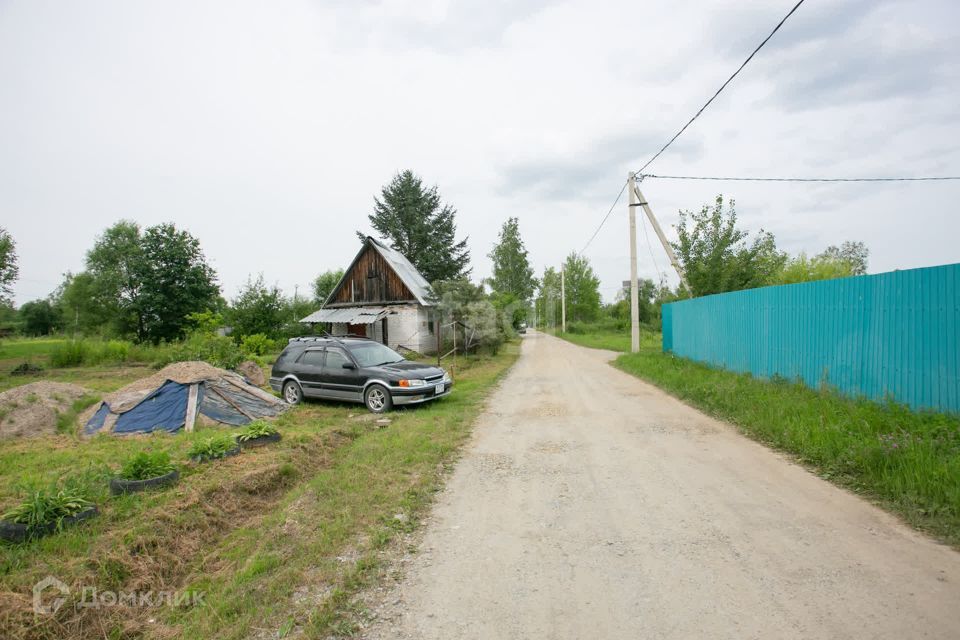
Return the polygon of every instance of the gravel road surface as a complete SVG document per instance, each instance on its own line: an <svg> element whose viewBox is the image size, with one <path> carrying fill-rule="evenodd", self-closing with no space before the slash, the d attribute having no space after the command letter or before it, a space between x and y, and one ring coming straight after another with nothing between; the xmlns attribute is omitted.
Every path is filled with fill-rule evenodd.
<svg viewBox="0 0 960 640"><path fill-rule="evenodd" d="M419 550L405 564L404 578L381 596L366 637L423 639L782 638L960 638L960 554L905 527L894 517L819 478L794 463L652 387L607 365L613 353L582 348L533 332L524 339L521 359L498 389L426 524Z"/></svg>

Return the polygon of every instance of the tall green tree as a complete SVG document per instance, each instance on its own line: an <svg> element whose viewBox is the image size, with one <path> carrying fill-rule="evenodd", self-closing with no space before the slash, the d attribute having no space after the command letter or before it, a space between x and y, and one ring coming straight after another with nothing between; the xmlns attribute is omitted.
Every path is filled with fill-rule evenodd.
<svg viewBox="0 0 960 640"><path fill-rule="evenodd" d="M2 227L0 227L0 304L6 304L8 305L12 303L12 285L17 280L19 273L18 260L16 252L16 244L10 233Z"/></svg>
<svg viewBox="0 0 960 640"><path fill-rule="evenodd" d="M869 254L869 250L864 242L856 241L845 241L839 247L832 245L816 257L824 261L833 260L845 263L850 267L851 275L863 275L867 273L867 266Z"/></svg>
<svg viewBox="0 0 960 640"><path fill-rule="evenodd" d="M530 265L527 251L520 236L518 218L510 218L503 224L498 241L488 255L493 263L493 276L487 281L493 291L493 301L498 310L509 313L511 325L515 328L526 320L530 309L530 302L537 284L533 269Z"/></svg>
<svg viewBox="0 0 960 640"><path fill-rule="evenodd" d="M29 336L44 336L52 333L59 328L61 316L59 307L54 304L48 299L41 299L25 303L18 310L23 333Z"/></svg>
<svg viewBox="0 0 960 640"><path fill-rule="evenodd" d="M317 305L322 305L342 278L344 274L344 269L338 269L334 270L328 270L318 275L314 280L312 284L313 292L313 302Z"/></svg>
<svg viewBox="0 0 960 640"><path fill-rule="evenodd" d="M171 222L147 228L141 240L141 259L136 266L135 274L141 284L136 309L138 320L137 333L139 340L173 340L182 338L189 327L188 315L214 308L217 304L220 291L213 268L207 263L198 240L186 231L177 229Z"/></svg>
<svg viewBox="0 0 960 640"><path fill-rule="evenodd" d="M142 270L143 252L141 244L141 231L139 225L132 221L122 220L107 229L96 240L86 257L86 270L90 277L88 293L99 309L99 314L107 320L110 332L118 335L143 334L140 319L139 301L142 284L139 274Z"/></svg>
<svg viewBox="0 0 960 640"><path fill-rule="evenodd" d="M139 341L175 340L183 337L190 326L187 315L217 308L219 304L219 291L214 270L207 263L196 237L168 223L149 227L143 233L135 222L120 221L102 233L86 256L87 277L76 276L74 287L86 289L115 334L136 336ZM68 286L64 290L63 298L71 297L78 304L76 292Z"/></svg>
<svg viewBox="0 0 960 640"><path fill-rule="evenodd" d="M540 280L538 294L536 300L536 315L541 326L550 328L560 325L560 313L561 283L560 272L553 267L547 267Z"/></svg>
<svg viewBox="0 0 960 640"><path fill-rule="evenodd" d="M497 242L488 256L492 260L493 276L488 281L493 291L502 294L509 294L526 304L532 297L537 285L533 269L530 264L527 250L520 235L517 217L510 217L503 225Z"/></svg>
<svg viewBox="0 0 960 640"><path fill-rule="evenodd" d="M101 305L97 296L97 286L93 276L88 270L77 274L67 272L62 283L51 296L59 310L63 330L69 333L81 333L87 335L99 334L103 335L115 333L112 328L112 319L109 314L109 309Z"/></svg>
<svg viewBox="0 0 960 640"><path fill-rule="evenodd" d="M599 291L600 280L596 276L587 258L574 252L567 257L564 263L564 271L567 317L567 321L593 321L599 316L601 308L601 299Z"/></svg>
<svg viewBox="0 0 960 640"><path fill-rule="evenodd" d="M777 249L774 236L762 229L751 241L748 232L738 228L734 201L730 200L725 211L723 196L718 195L713 206L705 205L699 212L681 211L677 227L678 241L672 244L685 273L693 295L699 296L764 286L775 282L787 258L786 254Z"/></svg>
<svg viewBox="0 0 960 640"><path fill-rule="evenodd" d="M263 334L269 337L273 337L279 334L281 328L288 319L284 317L285 302L279 288L275 285L268 288L261 273L255 281L249 278L230 308L227 318L233 329L233 335L239 337L256 334Z"/></svg>
<svg viewBox="0 0 960 640"><path fill-rule="evenodd" d="M657 286L652 279L638 279L638 311L639 323L647 325L653 323L659 311L656 302L659 291ZM631 319L630 300L630 290L629 286L618 291L615 302L606 308L607 313L625 328L629 328Z"/></svg>
<svg viewBox="0 0 960 640"><path fill-rule="evenodd" d="M425 188L420 178L408 169L394 176L390 183L382 188L380 199L375 197L374 212L368 217L373 229L395 249L408 258L428 282L459 279L469 275L469 251L466 246L467 240L456 241L455 209L451 205L442 203L436 186ZM365 237L363 233L357 232L361 239Z"/></svg>

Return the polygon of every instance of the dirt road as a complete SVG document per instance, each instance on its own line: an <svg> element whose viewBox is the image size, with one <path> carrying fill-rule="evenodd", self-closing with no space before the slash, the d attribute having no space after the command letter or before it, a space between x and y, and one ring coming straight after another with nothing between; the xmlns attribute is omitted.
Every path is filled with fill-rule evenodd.
<svg viewBox="0 0 960 640"><path fill-rule="evenodd" d="M419 551L410 562L404 579L385 597L367 637L433 639L600 638L960 638L960 554L915 533L885 513L655 389L605 364L612 354L580 348L551 337L531 333L524 341L522 358L498 390L429 519Z"/></svg>

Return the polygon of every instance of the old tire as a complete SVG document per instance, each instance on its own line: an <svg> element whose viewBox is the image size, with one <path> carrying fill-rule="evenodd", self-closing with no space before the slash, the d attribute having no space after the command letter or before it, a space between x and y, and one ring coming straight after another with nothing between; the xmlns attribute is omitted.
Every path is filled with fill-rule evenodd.
<svg viewBox="0 0 960 640"><path fill-rule="evenodd" d="M117 495L142 491L150 488L161 487L174 484L179 480L179 470L174 470L164 475L143 480L127 480L120 478L112 478L110 481L110 490L112 495Z"/></svg>
<svg viewBox="0 0 960 640"><path fill-rule="evenodd" d="M204 455L191 457L192 461L197 464L202 464L235 456L241 454L241 447L238 442L233 448L218 456L213 456L213 457Z"/></svg>
<svg viewBox="0 0 960 640"><path fill-rule="evenodd" d="M6 521L0 521L0 539L10 543L21 543L53 533L57 530L55 523L50 523L36 530L32 530L25 525ZM97 515L99 513L96 506L91 507L72 516L65 517L61 526L65 529Z"/></svg>
<svg viewBox="0 0 960 640"><path fill-rule="evenodd" d="M384 413L392 409L392 400L389 390L381 384L372 384L366 390L364 394L364 401L367 409L373 413Z"/></svg>
<svg viewBox="0 0 960 640"><path fill-rule="evenodd" d="M253 448L266 445L280 441L281 437L281 433L275 433L243 441L238 441L242 449Z"/></svg>
<svg viewBox="0 0 960 640"><path fill-rule="evenodd" d="M303 393L301 387L296 381L291 380L284 383L282 390L282 394L284 399L288 404L295 405L300 403L303 398Z"/></svg>

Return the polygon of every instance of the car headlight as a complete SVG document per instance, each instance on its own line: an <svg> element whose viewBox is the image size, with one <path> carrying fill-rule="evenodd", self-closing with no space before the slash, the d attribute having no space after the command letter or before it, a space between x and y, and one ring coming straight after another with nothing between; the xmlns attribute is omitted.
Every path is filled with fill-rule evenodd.
<svg viewBox="0 0 960 640"><path fill-rule="evenodd" d="M400 379L398 385L401 387L419 387L425 385L425 381L421 379L413 379L409 380L405 379Z"/></svg>

